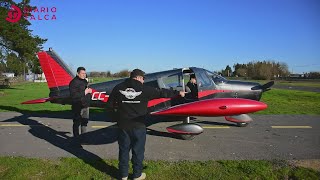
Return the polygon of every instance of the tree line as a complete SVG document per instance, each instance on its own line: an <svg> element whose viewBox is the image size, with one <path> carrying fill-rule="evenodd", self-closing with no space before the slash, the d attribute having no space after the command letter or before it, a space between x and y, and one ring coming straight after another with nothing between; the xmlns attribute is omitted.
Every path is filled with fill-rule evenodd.
<svg viewBox="0 0 320 180"><path fill-rule="evenodd" d="M34 9L35 7L30 6L30 0L25 0L19 3L15 3L15 2L11 0L7 0L0 3L0 72L13 72L17 75L21 75L26 69L30 70L34 73L41 73L39 62L35 54L40 51L43 47L41 46L48 40L43 39L36 35L33 35L31 30L29 28L31 24L27 19L22 16L18 22L12 23L5 20L12 4L23 10L26 6L30 9ZM31 15L30 11L29 13L24 13L27 17Z"/></svg>
<svg viewBox="0 0 320 180"><path fill-rule="evenodd" d="M228 64L225 69L220 71L220 73L224 76L228 76L243 77L247 78L254 79L268 80L282 77L288 77L290 74L287 64L273 61L250 61L252 62L241 64L237 63L233 65L234 70L232 72L232 69Z"/></svg>
<svg viewBox="0 0 320 180"><path fill-rule="evenodd" d="M88 76L91 77L129 77L130 73L130 71L126 69L115 73L111 73L111 71L102 72L94 71L88 73Z"/></svg>

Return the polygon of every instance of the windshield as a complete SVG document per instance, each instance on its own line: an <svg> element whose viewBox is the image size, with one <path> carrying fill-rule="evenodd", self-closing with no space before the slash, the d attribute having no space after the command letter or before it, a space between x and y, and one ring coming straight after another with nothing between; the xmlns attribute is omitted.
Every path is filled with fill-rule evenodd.
<svg viewBox="0 0 320 180"><path fill-rule="evenodd" d="M207 69L206 71L209 77L210 76L211 77L213 81L217 84L218 83L223 83L229 80L227 80L227 79L217 73L208 71Z"/></svg>

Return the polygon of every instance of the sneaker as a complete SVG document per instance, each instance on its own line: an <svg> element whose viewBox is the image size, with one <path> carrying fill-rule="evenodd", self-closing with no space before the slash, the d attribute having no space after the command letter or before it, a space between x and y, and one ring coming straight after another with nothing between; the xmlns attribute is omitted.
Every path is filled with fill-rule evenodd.
<svg viewBox="0 0 320 180"><path fill-rule="evenodd" d="M128 180L128 177L122 177L121 180Z"/></svg>
<svg viewBox="0 0 320 180"><path fill-rule="evenodd" d="M142 173L140 177L136 178L133 179L135 180L144 180L146 177L146 173Z"/></svg>

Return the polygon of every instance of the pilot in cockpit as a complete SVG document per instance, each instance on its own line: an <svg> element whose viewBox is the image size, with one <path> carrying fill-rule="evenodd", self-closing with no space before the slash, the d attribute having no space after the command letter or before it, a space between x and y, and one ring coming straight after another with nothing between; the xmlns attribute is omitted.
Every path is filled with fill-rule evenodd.
<svg viewBox="0 0 320 180"><path fill-rule="evenodd" d="M186 100L187 99L197 100L198 98L198 90L197 81L195 75L196 74L192 74L190 75L190 79L189 81L185 87L186 92L187 92L185 96Z"/></svg>

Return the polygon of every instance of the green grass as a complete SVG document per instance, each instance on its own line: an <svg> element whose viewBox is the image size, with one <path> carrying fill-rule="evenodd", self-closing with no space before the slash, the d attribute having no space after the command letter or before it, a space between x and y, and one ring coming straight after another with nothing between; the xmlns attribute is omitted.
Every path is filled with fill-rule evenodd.
<svg viewBox="0 0 320 180"><path fill-rule="evenodd" d="M47 103L39 104L25 105L19 104L24 101L46 97L48 97L49 91L46 83L26 83L24 84L17 85L7 89L0 89L0 112L9 111L37 113L54 113L66 111L70 111L70 105L63 105ZM272 89L272 90L265 92L262 97L262 101L268 104L268 109L263 111L258 112L255 114L303 114L320 115L320 94L315 92L299 91L294 90L290 90ZM91 112L101 112L104 110L95 108Z"/></svg>
<svg viewBox="0 0 320 180"><path fill-rule="evenodd" d="M29 112L53 112L70 110L70 106L68 105L61 105L49 103L38 104L26 105L20 103L29 100L43 98L48 97L49 93L49 91L48 87L46 83L26 83L24 84L16 85L11 87L8 89L0 89L1 90L3 94L0 98L0 111L6 111Z"/></svg>
<svg viewBox="0 0 320 180"><path fill-rule="evenodd" d="M90 78L89 76L89 79L92 79L92 82L90 80L90 83L97 83L108 81L119 79L121 78L107 77L96 77Z"/></svg>
<svg viewBox="0 0 320 180"><path fill-rule="evenodd" d="M320 88L320 83L319 79L314 79L316 80L291 80L293 81L286 80L272 80L275 81L275 84L281 85L294 86L311 87L313 87ZM242 78L236 78L232 77L234 78L229 78L227 79L234 80L244 81L253 82L257 82L261 84L264 84L268 82L273 81L271 80L246 80Z"/></svg>
<svg viewBox="0 0 320 180"><path fill-rule="evenodd" d="M255 113L257 114L302 114L319 115L320 113L320 93L303 91L289 90L276 89L272 89L272 90L265 92L262 97L261 101L265 102L269 106L266 110Z"/></svg>
<svg viewBox="0 0 320 180"><path fill-rule="evenodd" d="M245 160L243 161L207 161L203 162L197 161L193 162L187 161L172 162L162 161L147 161L145 162L147 177L149 179L165 180L170 179L186 179L190 180L197 179L277 179L318 179L320 175L320 172L314 170L300 167L295 167L284 161ZM50 159L52 160L17 157L0 157L0 179L84 179L111 179L111 176L115 177L117 173L117 160L85 160L74 158ZM129 170L132 174L132 169Z"/></svg>
<svg viewBox="0 0 320 180"><path fill-rule="evenodd" d="M320 88L320 83L318 82L312 82L304 81L306 82L301 81L297 82L293 81L277 81L276 83L281 85L296 86L311 87L313 87Z"/></svg>

